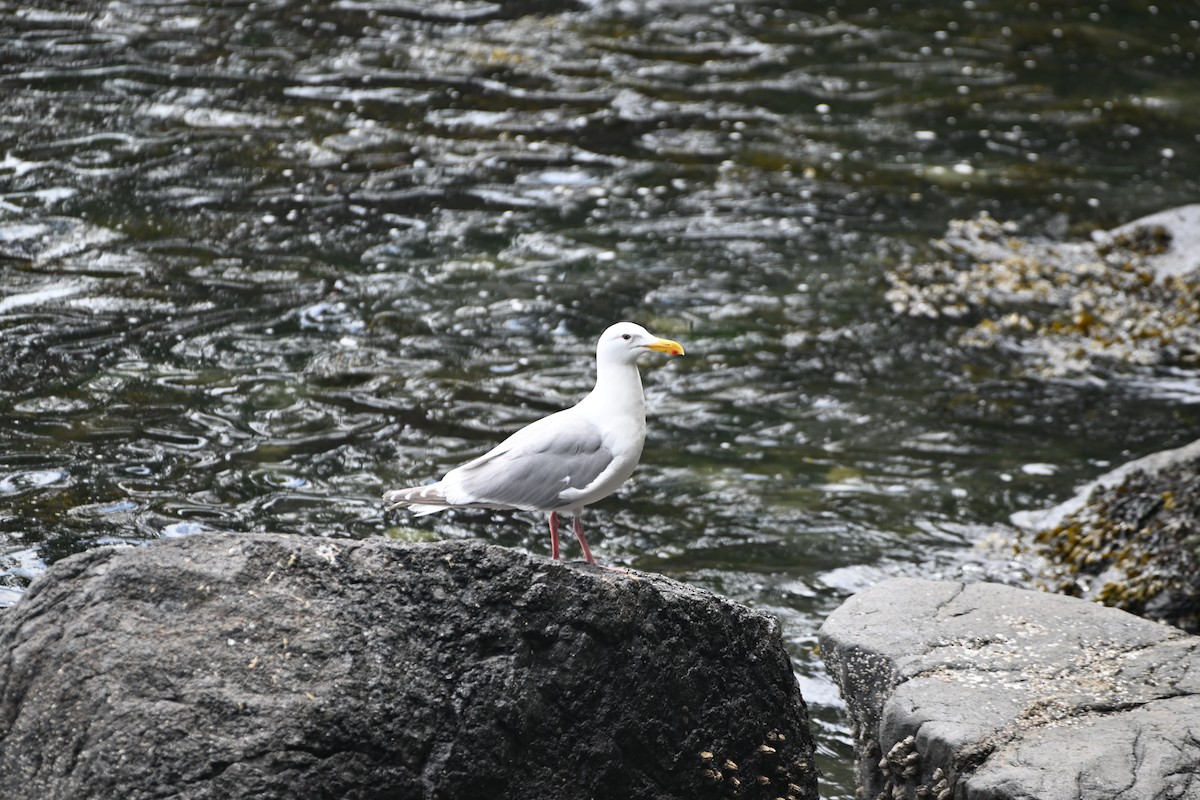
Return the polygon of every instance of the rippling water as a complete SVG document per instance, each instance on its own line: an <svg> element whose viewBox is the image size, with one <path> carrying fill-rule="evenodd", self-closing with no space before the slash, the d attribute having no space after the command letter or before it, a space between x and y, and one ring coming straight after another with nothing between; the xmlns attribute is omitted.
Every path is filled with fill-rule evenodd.
<svg viewBox="0 0 1200 800"><path fill-rule="evenodd" d="M0 2L0 566L9 602L51 561L91 546L238 529L327 536L474 537L548 553L540 519L475 512L420 521L383 517L379 496L388 487L431 479L527 421L572 402L590 387L594 337L612 321L629 317L687 345L688 358L646 365L651 437L636 480L590 513L591 540L604 559L677 576L779 614L822 739L827 797L852 797L848 736L839 703L814 651L816 625L848 593L892 571L971 572L970 545L1014 510L1059 498L1107 464L1194 438L1196 409L1147 392L1135 372L1053 384L1007 378L1002 356L958 351L944 327L892 316L882 299L884 270L940 234L949 220L983 210L1053 236L1081 236L1200 195L1200 4L1005 2L864 3L530 2Z"/></svg>

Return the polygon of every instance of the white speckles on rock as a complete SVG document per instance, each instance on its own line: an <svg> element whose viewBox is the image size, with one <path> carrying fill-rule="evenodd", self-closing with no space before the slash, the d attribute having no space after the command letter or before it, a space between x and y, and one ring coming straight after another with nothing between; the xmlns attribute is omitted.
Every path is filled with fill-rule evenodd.
<svg viewBox="0 0 1200 800"><path fill-rule="evenodd" d="M329 543L325 543L318 546L316 550L316 555L331 565L337 564L337 558L340 551L336 545Z"/></svg>

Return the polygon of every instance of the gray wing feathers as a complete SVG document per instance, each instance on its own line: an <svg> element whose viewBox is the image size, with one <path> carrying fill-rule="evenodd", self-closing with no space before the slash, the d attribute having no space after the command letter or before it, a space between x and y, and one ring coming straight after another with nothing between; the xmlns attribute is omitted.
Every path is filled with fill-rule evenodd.
<svg viewBox="0 0 1200 800"><path fill-rule="evenodd" d="M604 445L599 431L591 424L578 423L565 426L533 426L520 433L532 435L515 436L484 456L459 468L452 473L464 496L477 503L529 510L550 510L561 506L560 493L568 489L580 489L592 483L613 461L613 455Z"/></svg>

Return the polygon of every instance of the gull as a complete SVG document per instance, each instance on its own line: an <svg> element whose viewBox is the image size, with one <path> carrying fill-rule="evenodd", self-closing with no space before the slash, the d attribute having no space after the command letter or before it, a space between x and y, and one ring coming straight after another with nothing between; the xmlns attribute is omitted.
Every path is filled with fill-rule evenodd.
<svg viewBox="0 0 1200 800"><path fill-rule="evenodd" d="M456 468L433 484L390 491L383 496L389 510L406 507L417 517L454 508L478 508L548 512L552 560L561 559L558 533L561 514L572 516L573 530L588 564L596 564L585 537L581 517L584 507L609 496L630 477L641 457L646 431L644 395L636 359L648 351L683 356L684 348L674 341L657 337L633 322L618 322L603 332L596 346L597 375L594 389L576 405L538 420L521 429L483 455Z"/></svg>

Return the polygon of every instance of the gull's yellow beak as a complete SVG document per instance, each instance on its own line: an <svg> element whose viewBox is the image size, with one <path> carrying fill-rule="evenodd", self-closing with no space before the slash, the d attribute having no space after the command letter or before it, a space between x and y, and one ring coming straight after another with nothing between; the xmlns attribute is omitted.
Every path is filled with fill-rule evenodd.
<svg viewBox="0 0 1200 800"><path fill-rule="evenodd" d="M650 344L644 346L648 349L673 355L684 355L684 348L677 342L670 340L661 338Z"/></svg>

